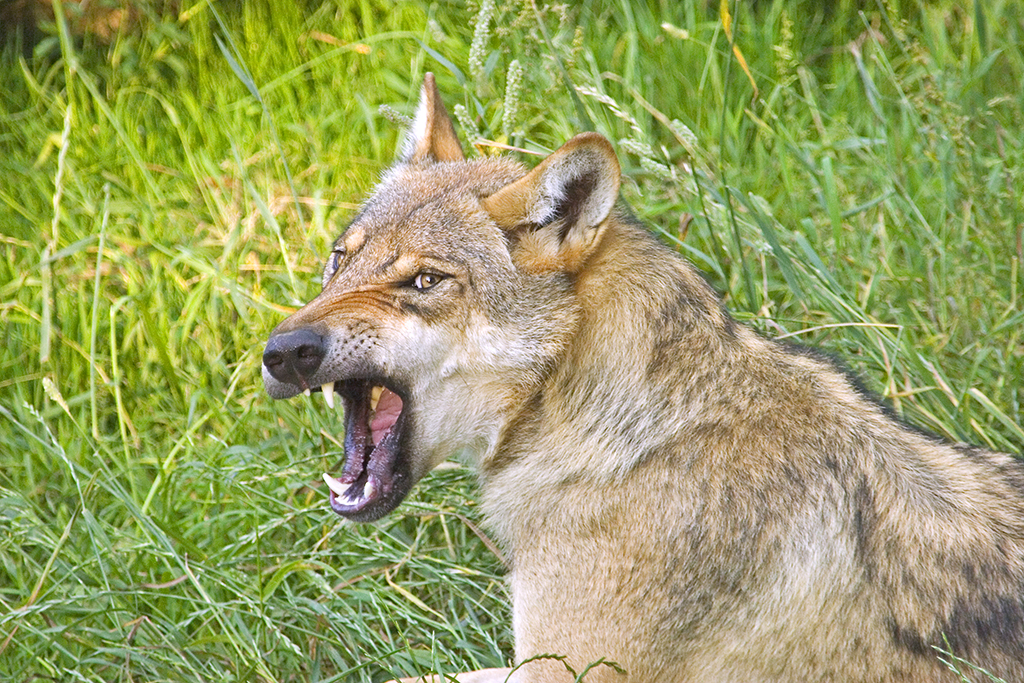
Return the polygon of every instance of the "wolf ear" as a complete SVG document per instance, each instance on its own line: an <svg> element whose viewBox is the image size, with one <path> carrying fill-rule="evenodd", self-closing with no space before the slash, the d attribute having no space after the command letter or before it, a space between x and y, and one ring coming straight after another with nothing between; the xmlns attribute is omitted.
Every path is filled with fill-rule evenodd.
<svg viewBox="0 0 1024 683"><path fill-rule="evenodd" d="M620 166L609 141L597 133L584 133L574 137L525 176L482 200L483 207L497 224L512 235L517 263L532 270L543 271L556 269L576 272L597 244L607 219L617 199L620 181Z"/></svg>
<svg viewBox="0 0 1024 683"><path fill-rule="evenodd" d="M401 154L402 160L408 163L463 161L465 158L451 119L442 102L433 74L428 72L424 78L420 100L414 120L406 135Z"/></svg>

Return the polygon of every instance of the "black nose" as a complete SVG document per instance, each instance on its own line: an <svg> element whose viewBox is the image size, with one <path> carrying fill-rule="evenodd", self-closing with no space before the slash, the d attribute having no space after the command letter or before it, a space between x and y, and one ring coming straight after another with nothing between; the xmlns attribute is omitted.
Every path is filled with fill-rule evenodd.
<svg viewBox="0 0 1024 683"><path fill-rule="evenodd" d="M323 337L307 329L300 329L271 336L267 343L263 356L263 364L271 375L279 381L305 388L309 387L305 380L319 368L325 353Z"/></svg>

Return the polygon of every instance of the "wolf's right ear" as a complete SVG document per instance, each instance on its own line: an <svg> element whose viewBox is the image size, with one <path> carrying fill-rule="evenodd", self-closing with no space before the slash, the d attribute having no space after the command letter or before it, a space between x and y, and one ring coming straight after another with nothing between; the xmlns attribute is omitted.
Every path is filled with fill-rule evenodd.
<svg viewBox="0 0 1024 683"><path fill-rule="evenodd" d="M620 182L620 167L611 144L598 133L584 133L574 137L525 176L482 200L482 206L497 224L514 238L515 248L514 258L519 266L534 271L562 270L577 273L599 242L608 218L617 199Z"/></svg>
<svg viewBox="0 0 1024 683"><path fill-rule="evenodd" d="M425 74L419 105L412 124L406 135L401 154L402 161L409 163L463 161L465 158L451 119L442 102L433 74L429 72Z"/></svg>

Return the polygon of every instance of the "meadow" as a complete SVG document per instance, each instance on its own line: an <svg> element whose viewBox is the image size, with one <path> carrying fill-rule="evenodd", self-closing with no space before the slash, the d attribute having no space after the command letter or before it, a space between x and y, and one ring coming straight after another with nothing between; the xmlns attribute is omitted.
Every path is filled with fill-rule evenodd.
<svg viewBox="0 0 1024 683"><path fill-rule="evenodd" d="M62 19L43 25L35 43L8 33L0 59L0 678L15 681L385 681L389 675L506 665L512 653L501 556L475 510L473 475L455 460L423 481L395 514L373 525L351 526L329 511L320 474L335 467L342 451L341 421L317 395L274 403L263 391L260 368L264 340L277 322L317 292L325 251L394 157L425 71L434 72L470 154L514 153L527 163L585 129L611 138L623 165L623 201L655 231L705 272L736 318L770 336L820 347L838 356L909 423L944 437L1016 453L1024 451L1024 203L1024 2L935 0L761 0L743 3L587 1L569 4L366 0L302 0L292 3L140 0L130 21L105 36Z"/></svg>

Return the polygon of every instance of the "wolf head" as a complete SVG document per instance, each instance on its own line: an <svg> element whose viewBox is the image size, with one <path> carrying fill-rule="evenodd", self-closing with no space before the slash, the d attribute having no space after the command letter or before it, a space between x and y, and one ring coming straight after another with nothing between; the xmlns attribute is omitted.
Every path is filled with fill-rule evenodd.
<svg viewBox="0 0 1024 683"><path fill-rule="evenodd" d="M461 451L477 462L488 455L511 418L556 362L576 326L579 313L573 282L598 248L619 191L619 166L608 140L591 132L576 136L531 171L504 157L467 161L431 74L426 75L418 110L398 160L335 243L322 272L322 293L276 327L266 344L262 369L266 390L278 400L304 392L323 391L330 407L338 394L345 412L345 465L339 476L326 476L332 510L354 521L372 521L392 511L421 477L448 456Z"/></svg>

